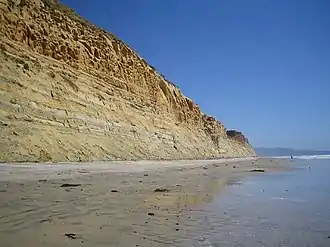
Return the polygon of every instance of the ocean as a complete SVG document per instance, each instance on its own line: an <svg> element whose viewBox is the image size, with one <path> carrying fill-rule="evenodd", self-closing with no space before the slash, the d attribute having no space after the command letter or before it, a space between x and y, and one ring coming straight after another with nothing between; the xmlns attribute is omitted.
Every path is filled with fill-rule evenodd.
<svg viewBox="0 0 330 247"><path fill-rule="evenodd" d="M292 161L293 169L289 171L255 175L234 183L221 193L215 201L201 210L202 223L200 225L200 232L191 233L191 238L194 238L194 246L223 247L265 247L330 247L330 157L304 156Z"/></svg>

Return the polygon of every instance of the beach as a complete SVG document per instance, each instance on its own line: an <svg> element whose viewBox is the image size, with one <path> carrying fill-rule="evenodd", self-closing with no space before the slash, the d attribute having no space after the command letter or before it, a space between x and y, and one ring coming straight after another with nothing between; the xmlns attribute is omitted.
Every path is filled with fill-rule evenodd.
<svg viewBox="0 0 330 247"><path fill-rule="evenodd" d="M43 164L38 163L34 164L0 164L0 205L1 209L0 224L0 237L2 246L79 246L83 245L90 246L179 246L181 241L185 241L185 236L199 225L199 208L213 201L228 186L232 185L244 177L261 173L278 171L290 168L290 162L279 159L266 159L247 158L243 159L196 161L150 161L75 163Z"/></svg>

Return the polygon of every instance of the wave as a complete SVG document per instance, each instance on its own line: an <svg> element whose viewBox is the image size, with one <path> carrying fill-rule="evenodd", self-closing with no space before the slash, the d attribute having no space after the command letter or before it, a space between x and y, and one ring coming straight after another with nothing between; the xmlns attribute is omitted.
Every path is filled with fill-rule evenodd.
<svg viewBox="0 0 330 247"><path fill-rule="evenodd" d="M316 159L330 159L330 155L303 155L299 156L293 156L293 159L301 159L305 160ZM272 157L275 158L285 159L289 159L292 157L290 156L275 156L277 157Z"/></svg>
<svg viewBox="0 0 330 247"><path fill-rule="evenodd" d="M308 200L304 200L295 198L279 197L275 196L273 197L271 197L271 199L276 200L284 200L288 202L297 203L306 203L307 201Z"/></svg>

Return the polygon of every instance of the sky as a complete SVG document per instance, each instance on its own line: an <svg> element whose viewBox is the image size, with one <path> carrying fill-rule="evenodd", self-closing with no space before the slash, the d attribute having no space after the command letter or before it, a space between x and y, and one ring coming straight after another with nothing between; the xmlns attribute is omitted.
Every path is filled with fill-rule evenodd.
<svg viewBox="0 0 330 247"><path fill-rule="evenodd" d="M199 105L202 111L219 119L227 129L236 129L241 131L247 136L254 147L287 147L301 149L330 149L330 1L324 0L159 0L61 0L68 6L74 9L86 19L116 35L136 51L169 80L179 87L183 94L192 99Z"/></svg>

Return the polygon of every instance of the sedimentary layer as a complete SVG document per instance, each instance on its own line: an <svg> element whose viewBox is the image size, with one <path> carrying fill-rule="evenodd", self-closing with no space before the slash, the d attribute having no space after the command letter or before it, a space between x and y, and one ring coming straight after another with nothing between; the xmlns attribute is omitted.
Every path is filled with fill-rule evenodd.
<svg viewBox="0 0 330 247"><path fill-rule="evenodd" d="M228 132L222 123L212 117L203 114L197 104L183 95L179 88L167 80L133 50L112 34L93 25L84 20L73 11L54 0L0 0L0 33L1 37L0 66L0 162L25 161L83 161L106 160L155 159L202 159L228 157L251 156L255 154L253 149L241 132Z"/></svg>

